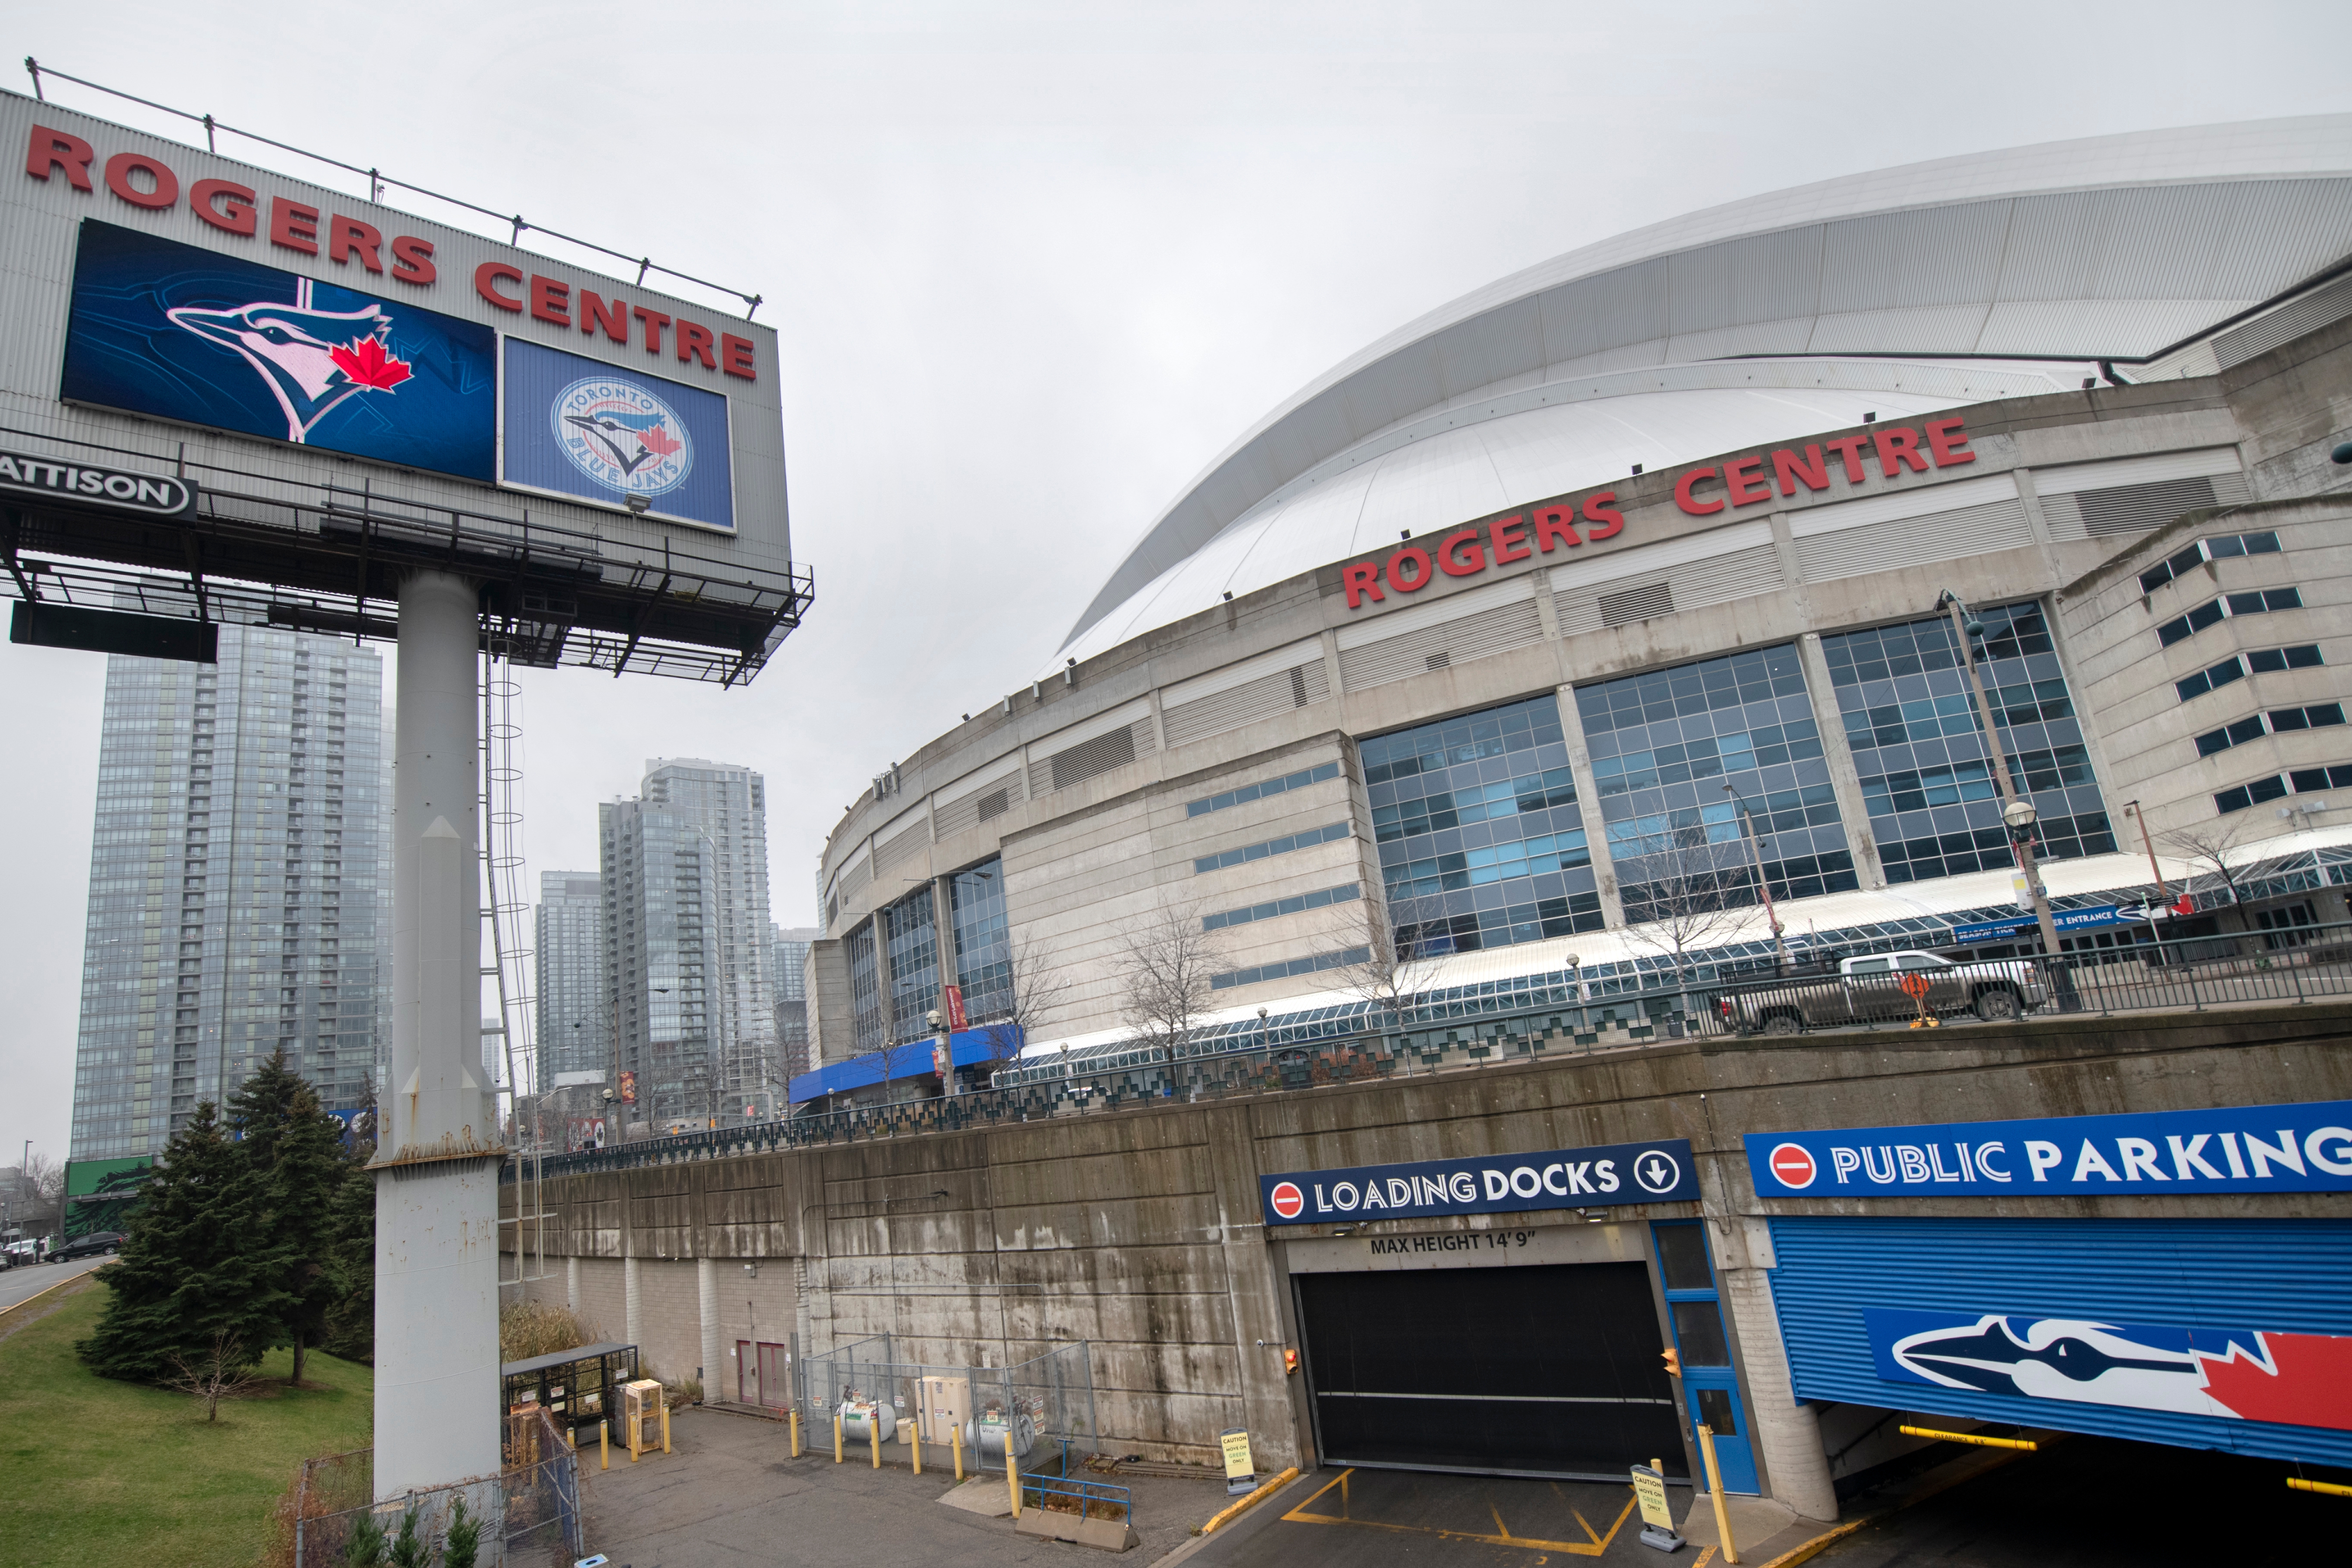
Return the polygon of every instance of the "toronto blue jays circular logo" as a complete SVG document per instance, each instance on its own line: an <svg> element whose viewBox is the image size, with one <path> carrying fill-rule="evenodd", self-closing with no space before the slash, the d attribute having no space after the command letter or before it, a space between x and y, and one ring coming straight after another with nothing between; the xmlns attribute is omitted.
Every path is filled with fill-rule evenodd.
<svg viewBox="0 0 2352 1568"><path fill-rule="evenodd" d="M622 495L658 496L683 485L694 467L693 441L682 420L667 405L640 386L615 379L598 377L576 381L559 393L550 407L551 425L562 451L588 479Z"/></svg>

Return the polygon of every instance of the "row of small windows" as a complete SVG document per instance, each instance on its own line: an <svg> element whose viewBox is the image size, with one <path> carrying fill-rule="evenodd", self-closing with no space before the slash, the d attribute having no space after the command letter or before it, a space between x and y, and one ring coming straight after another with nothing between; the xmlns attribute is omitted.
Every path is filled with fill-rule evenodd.
<svg viewBox="0 0 2352 1568"><path fill-rule="evenodd" d="M2318 645L2300 645L2234 654L2194 675L2175 683L2179 699L2185 702L2209 691L2245 678L2248 674L2322 666L2325 661Z"/></svg>
<svg viewBox="0 0 2352 1568"><path fill-rule="evenodd" d="M1587 733L1607 732L1667 719L1746 704L1781 696L1804 696L1805 689L1797 649L1786 645L1577 689L1579 711Z"/></svg>
<svg viewBox="0 0 2352 1568"><path fill-rule="evenodd" d="M1411 921L1397 928L1397 952L1409 957L1433 956L1515 944L1602 929L1605 923L1597 892L1587 891L1510 904L1507 907Z"/></svg>
<svg viewBox="0 0 2352 1568"><path fill-rule="evenodd" d="M1311 769L1254 784L1186 804L1187 817L1202 816L1251 801L1275 795L1337 777L1340 770L1338 763L1328 763Z"/></svg>
<svg viewBox="0 0 2352 1568"><path fill-rule="evenodd" d="M2298 588L2287 587L2228 594L2206 602L2157 628L2161 645L2169 647L2225 619L2303 607Z"/></svg>
<svg viewBox="0 0 2352 1568"><path fill-rule="evenodd" d="M1286 853L1351 836L1351 824L1341 822L1197 858L1193 862L1196 874L1204 874L1217 869Z"/></svg>
<svg viewBox="0 0 2352 1568"><path fill-rule="evenodd" d="M1369 959L1369 948L1358 947L1216 974L1211 977L1211 989L1221 990L1366 963Z"/></svg>
<svg viewBox="0 0 2352 1568"><path fill-rule="evenodd" d="M2255 780L2213 795L2218 811L2225 815L2246 809L2252 805L2284 797L2289 794L2307 794L2352 788L2352 763L2296 770Z"/></svg>
<svg viewBox="0 0 2352 1568"><path fill-rule="evenodd" d="M2191 544L2139 575L2143 593L2147 594L2182 575L2200 563L2219 559L2279 552L2281 547L2275 531L2210 537Z"/></svg>
<svg viewBox="0 0 2352 1568"><path fill-rule="evenodd" d="M1559 745L1564 739L1556 704L1549 696L1528 700L1473 716L1425 725L1362 742L1360 747L1368 786L1400 780L1549 744Z"/></svg>
<svg viewBox="0 0 2352 1568"><path fill-rule="evenodd" d="M1202 931L1211 931L1361 899L1361 886L1352 883L1203 916Z"/></svg>
<svg viewBox="0 0 2352 1568"><path fill-rule="evenodd" d="M2195 738L2200 757L2212 755L2268 734L2345 724L2345 713L2340 702L2260 712Z"/></svg>

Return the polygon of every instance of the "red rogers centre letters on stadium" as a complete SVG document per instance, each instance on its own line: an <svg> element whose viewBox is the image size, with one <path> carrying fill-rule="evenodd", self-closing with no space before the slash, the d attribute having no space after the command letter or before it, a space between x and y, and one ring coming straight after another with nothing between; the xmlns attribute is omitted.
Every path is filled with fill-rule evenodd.
<svg viewBox="0 0 2352 1568"><path fill-rule="evenodd" d="M616 298L607 301L595 292L500 261L487 261L474 269L473 289L483 300L501 310L556 326L603 334L618 344L637 336L648 354L661 357L667 346L675 361L749 382L758 379L753 341ZM273 246L348 267L355 263L367 273L387 274L391 279L422 289L438 281L434 244L416 236L394 235L387 244L382 229L359 218L331 213L278 195L264 200L253 188L226 179L203 179L187 190L187 205L201 221L225 235L258 239L266 211L268 240ZM144 153L117 153L100 164L98 152L82 137L36 124L31 132L26 164L27 175L46 182L60 174L74 189L95 196L99 180L121 201L149 212L170 208L180 202L181 178L161 160Z"/></svg>
<svg viewBox="0 0 2352 1568"><path fill-rule="evenodd" d="M1927 421L1921 426L1885 425L1795 449L1784 448L1688 468L1674 483L1674 500L1686 515L1706 516L1761 504L1779 495L1829 489L1834 467L1851 488L1866 482L1868 462L1874 458L1882 476L1892 480L1916 472L1974 462L1960 417ZM1449 533L1431 550L1408 542L1381 562L1358 562L1341 568L1348 609L1386 599L1386 590L1407 595L1427 585L1438 574L1461 577L1616 536L1625 528L1616 490L1602 490L1577 502L1549 504L1464 526Z"/></svg>

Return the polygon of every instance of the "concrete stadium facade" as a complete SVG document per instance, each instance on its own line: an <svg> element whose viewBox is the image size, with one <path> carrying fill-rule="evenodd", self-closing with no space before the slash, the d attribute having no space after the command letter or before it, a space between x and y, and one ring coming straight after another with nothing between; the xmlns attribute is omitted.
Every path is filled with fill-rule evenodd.
<svg viewBox="0 0 2352 1568"><path fill-rule="evenodd" d="M1769 889L1786 929L1824 946L1902 928L1916 945L1950 946L1948 925L2014 906L2011 859L1939 596L1955 593L1979 614L2005 753L2040 809L2046 886L2061 905L2147 896L2153 860L2210 921L2247 917L2175 835L2229 837L2231 864L2279 868L2302 921L2343 920L2352 742L2340 709L2352 647L2352 552L2334 447L2352 416L2352 116L2100 139L1916 166L1759 197L1622 237L1503 280L1372 345L1267 416L1171 504L1080 616L1054 668L889 767L826 838L808 978L817 1064L923 1039L950 984L979 1024L1034 981L1055 1005L1026 1025L1028 1051L1111 1049L1124 1040L1122 933L1151 921L1200 921L1216 978L1204 1027L1264 1030L1351 999L1341 981L1373 921L1412 931L1427 990L1655 967L1658 920L1695 883L1737 906ZM1761 909L1716 946L1760 952ZM938 1093L938 1079L885 1076L878 1093Z"/></svg>

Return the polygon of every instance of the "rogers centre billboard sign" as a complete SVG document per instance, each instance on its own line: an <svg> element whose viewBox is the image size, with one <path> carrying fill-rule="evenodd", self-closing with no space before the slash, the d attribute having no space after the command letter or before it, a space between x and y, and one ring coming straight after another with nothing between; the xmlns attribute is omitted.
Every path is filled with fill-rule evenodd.
<svg viewBox="0 0 2352 1568"><path fill-rule="evenodd" d="M1953 417L1911 426L1880 425L1858 434L1686 468L1676 477L1672 493L1679 510L1700 518L1757 506L1779 497L1828 490L1837 476L1850 488L1864 485L1873 467L1886 479L1974 462L1961 418ZM1576 500L1549 503L1463 526L1446 534L1433 549L1408 542L1381 561L1352 562L1340 569L1348 609L1416 592L1442 574L1459 578L1615 537L1626 525L1613 489Z"/></svg>
<svg viewBox="0 0 2352 1568"><path fill-rule="evenodd" d="M190 472L208 493L289 479L331 491L362 482L344 458L398 469L399 483L374 487L391 506L511 521L521 515L593 540L606 564L657 562L681 525L728 539L728 561L753 570L782 570L791 561L775 332L747 319L547 258L488 237L19 94L0 93L0 144L12 159L10 222L0 229L0 271L17 280L5 325L14 350L0 369L0 389L26 411L6 434L46 460Z"/></svg>

